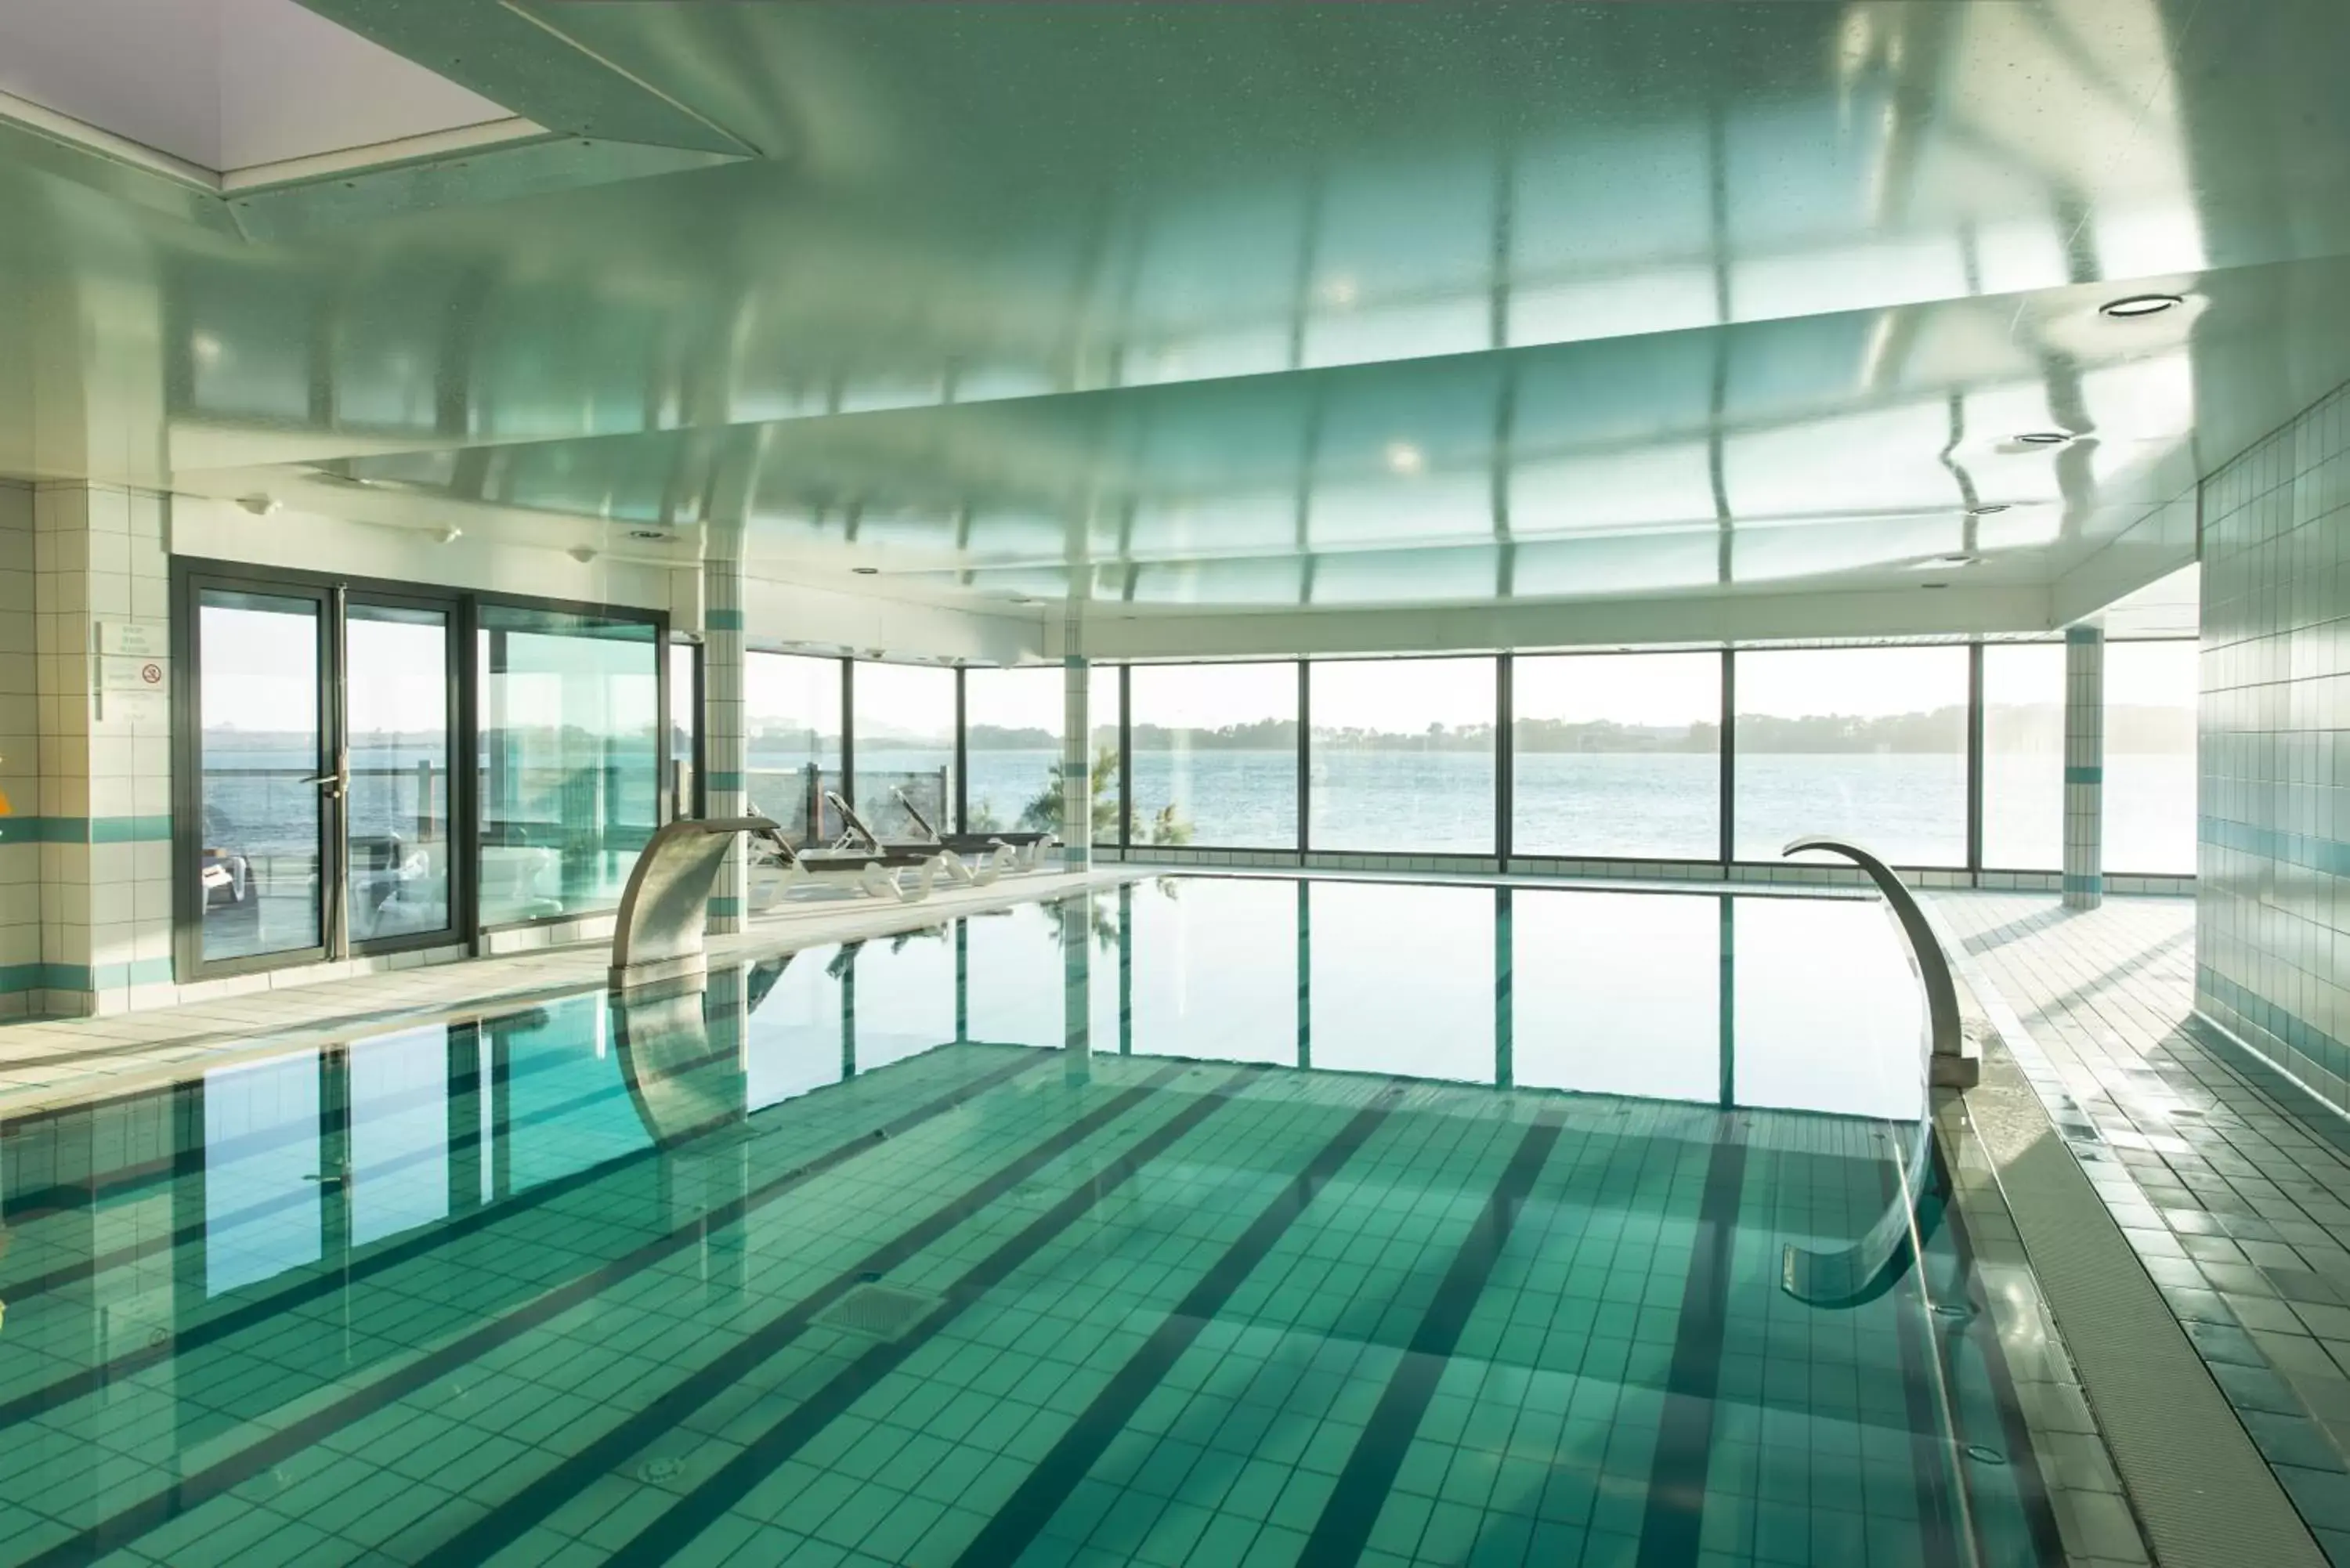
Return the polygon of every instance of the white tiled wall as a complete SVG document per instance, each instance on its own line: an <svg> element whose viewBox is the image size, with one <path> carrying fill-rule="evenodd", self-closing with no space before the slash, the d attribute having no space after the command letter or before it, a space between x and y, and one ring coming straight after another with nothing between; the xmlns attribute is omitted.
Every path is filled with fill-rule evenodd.
<svg viewBox="0 0 2350 1568"><path fill-rule="evenodd" d="M2203 487L2199 852L2197 971L2198 1007L2337 1105L2350 1109L2350 387L2334 392L2215 474Z"/></svg>
<svg viewBox="0 0 2350 1568"><path fill-rule="evenodd" d="M159 494L83 485L42 485L32 493L34 677L38 730L39 981L35 1006L51 1013L112 1012L159 999L171 983L170 727L167 701L147 710L99 690L95 628L101 623L138 622L167 637L169 618L168 501Z"/></svg>
<svg viewBox="0 0 2350 1568"><path fill-rule="evenodd" d="M21 1015L31 1008L42 977L40 847L36 836L40 804L38 701L36 679L35 559L32 489L0 482L0 794L7 801L9 815L0 816L0 1017Z"/></svg>

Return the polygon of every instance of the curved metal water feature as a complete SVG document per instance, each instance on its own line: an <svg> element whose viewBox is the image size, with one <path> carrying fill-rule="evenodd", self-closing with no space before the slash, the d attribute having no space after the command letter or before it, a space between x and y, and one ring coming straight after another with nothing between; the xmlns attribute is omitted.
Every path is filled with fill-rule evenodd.
<svg viewBox="0 0 2350 1568"><path fill-rule="evenodd" d="M1841 855L1866 872L1893 911L1903 932L1908 958L1925 992L1927 1010L1921 1064L1921 1115L1898 1174L1901 1191L1868 1231L1851 1246L1835 1251L1814 1251L1790 1245L1783 1252L1782 1285L1790 1295L1811 1305L1836 1308L1856 1306L1884 1293L1903 1275L1937 1224L1950 1195L1950 1180L1934 1142L1929 1096L1935 1087L1971 1087L1979 1077L1979 1060L1968 1054L1954 979L1940 944L1915 896L1885 862L1872 853L1840 840L1814 836L1788 843L1782 855L1817 850Z"/></svg>
<svg viewBox="0 0 2350 1568"><path fill-rule="evenodd" d="M781 838L779 825L763 815L731 818L679 820L659 828L640 852L619 904L614 931L609 981L614 987L624 989L705 974L707 904L712 887L736 833Z"/></svg>

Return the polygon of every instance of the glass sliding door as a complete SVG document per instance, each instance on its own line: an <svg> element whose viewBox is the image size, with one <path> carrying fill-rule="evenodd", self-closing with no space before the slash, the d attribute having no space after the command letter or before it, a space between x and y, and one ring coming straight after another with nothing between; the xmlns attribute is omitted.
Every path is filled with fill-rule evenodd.
<svg viewBox="0 0 2350 1568"><path fill-rule="evenodd" d="M477 615L480 850L479 917L484 927L604 911L616 907L637 854L658 826L665 740L659 732L662 657L654 623L588 613L484 604Z"/></svg>
<svg viewBox="0 0 2350 1568"><path fill-rule="evenodd" d="M329 688L327 655L330 602L323 593L201 586L195 592L194 655L198 672L194 844L181 877L192 879L197 918L193 958L203 966L323 953L336 782L323 695Z"/></svg>
<svg viewBox="0 0 2350 1568"><path fill-rule="evenodd" d="M348 769L346 791L346 917L354 945L450 933L455 921L452 897L454 792L451 769L453 693L450 612L444 607L353 601L346 608L344 634L344 750Z"/></svg>

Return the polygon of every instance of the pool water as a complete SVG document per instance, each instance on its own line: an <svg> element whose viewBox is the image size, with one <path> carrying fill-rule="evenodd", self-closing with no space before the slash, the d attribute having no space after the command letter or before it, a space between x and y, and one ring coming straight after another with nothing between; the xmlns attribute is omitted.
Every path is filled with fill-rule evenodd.
<svg viewBox="0 0 2350 1568"><path fill-rule="evenodd" d="M988 1564L2006 1564L2063 1560L2043 1480L1955 1214L1888 1259L1876 1241L1909 1211L1919 1088L1918 1004L1892 923L1873 900L1197 877L1137 885L714 973L706 991L617 1002L593 992L473 1023L406 1030L217 1068L162 1090L22 1117L0 1127L0 1560L8 1563Z"/></svg>

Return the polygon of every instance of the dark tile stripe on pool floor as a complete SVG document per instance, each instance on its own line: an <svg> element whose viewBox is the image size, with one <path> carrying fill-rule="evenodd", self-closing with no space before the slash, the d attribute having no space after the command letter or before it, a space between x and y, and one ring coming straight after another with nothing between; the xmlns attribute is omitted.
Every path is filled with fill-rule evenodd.
<svg viewBox="0 0 2350 1568"><path fill-rule="evenodd" d="M733 1222L860 1154L887 1145L889 1139L957 1107L981 1090L1053 1059L1041 1052L1033 1061L1013 1063L901 1115L884 1127L849 1140L669 1233L410 1362L387 1376L286 1425L268 1436L87 1528L27 1561L43 1567L90 1561L98 1552L132 1541L265 1471L286 1456L312 1445L590 1299L616 1283L696 1244L711 1231ZM1117 1095L1097 1113L1069 1126L1089 1132L1149 1094L1155 1084L1181 1071L1172 1067L1153 1080ZM1014 1166L1024 1169L1037 1162L1033 1149Z"/></svg>
<svg viewBox="0 0 2350 1568"><path fill-rule="evenodd" d="M872 1346L754 1440L705 1481L639 1533L609 1560L619 1568L641 1568L665 1562L957 1316L1001 1283L1049 1242L1197 1127L1263 1070L1245 1067L1196 1099L954 1280L944 1291L945 1299L903 1335Z"/></svg>
<svg viewBox="0 0 2350 1568"><path fill-rule="evenodd" d="M1202 1328L1223 1310L1234 1292L1318 1194L1393 1111L1394 1090L1356 1115L1212 1266L1104 1388L958 1559L959 1568L1003 1568L1018 1559Z"/></svg>
<svg viewBox="0 0 2350 1568"><path fill-rule="evenodd" d="M1727 1117L1712 1149L1698 1220L1698 1236L1684 1293L1640 1536L1639 1568L1681 1568L1699 1560L1725 1328L1725 1298L1731 1276L1731 1251L1746 1167L1746 1147L1742 1127Z"/></svg>
<svg viewBox="0 0 2350 1568"><path fill-rule="evenodd" d="M455 1237L544 1205L620 1170L655 1159L723 1126L727 1117L701 1126L679 1129L647 1145L439 1222L432 1229L382 1250L353 1258L337 1267L331 1278L348 1282L436 1249ZM97 1278L110 1270L133 1266L160 1254L202 1242L207 1236L314 1200L307 1194L292 1194L202 1220L51 1268L43 1273L0 1285L0 1298L16 1304ZM530 1112L509 1124L509 1133L554 1124L573 1113L629 1096L625 1085L618 1083ZM664 1065L669 1075L733 1061L737 1052L729 1047L696 1059ZM428 1150L369 1169L369 1177L380 1180L432 1157ZM178 1157L169 1169L176 1177L202 1173L209 1150L200 1149L192 1168L184 1169L186 1156ZM82 1200L100 1211L123 1195L110 1187ZM108 1364L109 1376L116 1377L150 1362L133 1355L128 1367L120 1361ZM0 1430L13 1419L0 1405ZM563 1064L549 1055L542 1071ZM68 1216L90 1210L79 1209L60 1211ZM463 1144L450 1152L461 1156L467 1151Z"/></svg>
<svg viewBox="0 0 2350 1568"><path fill-rule="evenodd" d="M158 1342L139 1345L0 1402L0 1432L57 1409L144 1370L190 1355L268 1325L307 1304L345 1294L351 1287L415 1262L431 1261L467 1237L514 1221L674 1150L675 1142L655 1142L643 1148L553 1179L508 1199L451 1218L337 1265L317 1265L317 1272L167 1334ZM1041 1064L1042 1057L1021 1056L983 1073L888 1124L914 1127ZM803 1168L812 1174L862 1148L877 1129L863 1128ZM700 1230L691 1225L671 1231L673 1243L689 1243ZM189 1227L202 1236L205 1226Z"/></svg>
<svg viewBox="0 0 2350 1568"><path fill-rule="evenodd" d="M1358 1561L1403 1459L1539 1174L1561 1137L1564 1109L1545 1105L1524 1133L1468 1237L1462 1241L1347 1460L1299 1559L1313 1568L1341 1568Z"/></svg>

